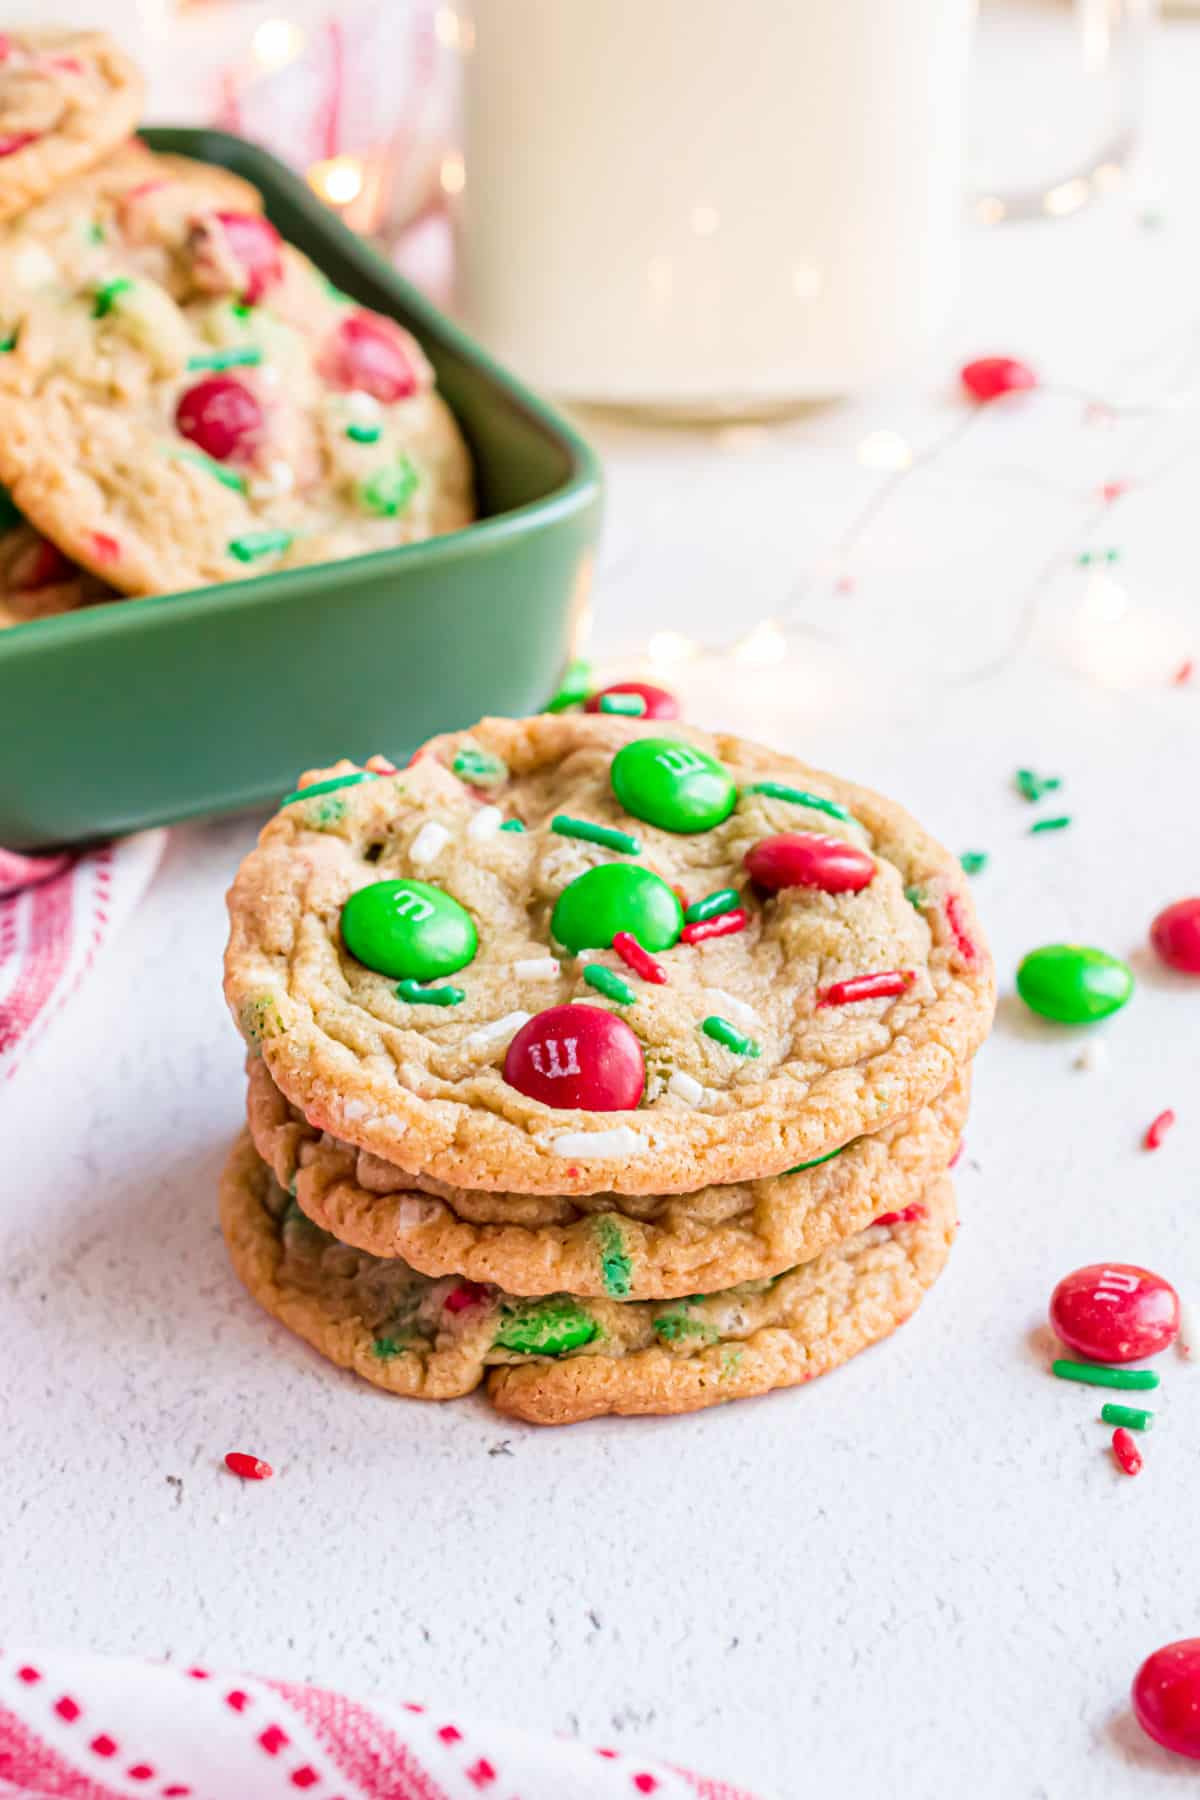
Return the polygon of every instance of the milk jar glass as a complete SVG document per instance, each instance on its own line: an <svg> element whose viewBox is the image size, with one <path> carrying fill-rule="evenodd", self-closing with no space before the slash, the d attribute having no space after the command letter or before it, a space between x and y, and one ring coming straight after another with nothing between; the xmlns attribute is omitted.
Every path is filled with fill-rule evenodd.
<svg viewBox="0 0 1200 1800"><path fill-rule="evenodd" d="M963 116L971 0L475 0L452 18L463 74L465 179L459 203L461 302L464 318L496 354L535 382L569 398L708 417L751 415L858 390L923 349L953 302L963 198Z"/></svg>

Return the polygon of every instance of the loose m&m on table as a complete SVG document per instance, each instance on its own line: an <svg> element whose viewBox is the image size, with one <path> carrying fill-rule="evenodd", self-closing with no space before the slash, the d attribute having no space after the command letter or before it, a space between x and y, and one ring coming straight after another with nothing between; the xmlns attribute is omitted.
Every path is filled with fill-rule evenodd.
<svg viewBox="0 0 1200 1800"><path fill-rule="evenodd" d="M1139 1668L1132 1683L1131 1698L1134 1713L1143 1730L1160 1745L1177 1754L1195 1760L1200 1760L1200 1637L1172 1642L1153 1652Z"/></svg>
<svg viewBox="0 0 1200 1800"><path fill-rule="evenodd" d="M1200 897L1190 897L1173 903L1158 913L1151 927L1151 943L1160 960L1175 971L1200 976Z"/></svg>
<svg viewBox="0 0 1200 1800"><path fill-rule="evenodd" d="M1139 1266L1114 1263L1089 1265L1075 1271L1059 1282L1050 1299L1049 1318L1055 1332L1076 1354L1097 1363L1122 1364L1157 1355L1168 1348L1180 1331L1180 1304L1176 1290L1160 1276Z"/></svg>
<svg viewBox="0 0 1200 1800"><path fill-rule="evenodd" d="M1058 1022L1073 1024L1096 1022L1124 1007L1133 992L1134 980L1129 967L1119 959L1099 949L1071 944L1050 944L1031 951L1021 960L1016 977L1017 992L1028 1007L1039 1015Z"/></svg>

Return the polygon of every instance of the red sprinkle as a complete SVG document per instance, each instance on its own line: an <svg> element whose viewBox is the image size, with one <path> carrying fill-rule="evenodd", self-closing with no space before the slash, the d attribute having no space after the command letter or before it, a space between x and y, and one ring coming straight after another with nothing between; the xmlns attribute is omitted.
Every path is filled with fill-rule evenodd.
<svg viewBox="0 0 1200 1800"><path fill-rule="evenodd" d="M457 1314L483 1302L487 1297L487 1290L480 1285L469 1281L464 1281L446 1295L443 1304L444 1310Z"/></svg>
<svg viewBox="0 0 1200 1800"><path fill-rule="evenodd" d="M960 379L969 396L980 403L988 402L1006 393L1037 387L1037 375L1028 365L1009 357L995 356L977 359L965 365L960 372Z"/></svg>
<svg viewBox="0 0 1200 1800"><path fill-rule="evenodd" d="M915 979L913 971L889 971L855 977L832 984L818 996L818 1007L837 1006L875 998L895 997L905 992Z"/></svg>
<svg viewBox="0 0 1200 1800"><path fill-rule="evenodd" d="M230 1471L241 1479L258 1481L270 1478L273 1474L272 1466L257 1457L241 1452L231 1451L224 1456L224 1463Z"/></svg>
<svg viewBox="0 0 1200 1800"><path fill-rule="evenodd" d="M706 919L694 921L683 928L680 941L693 944L712 938L740 933L748 924L748 915L744 909L738 908Z"/></svg>
<svg viewBox="0 0 1200 1800"><path fill-rule="evenodd" d="M1160 1147L1167 1133L1176 1122L1176 1113L1171 1109L1164 1109L1151 1123L1143 1136L1143 1148L1152 1151Z"/></svg>
<svg viewBox="0 0 1200 1800"><path fill-rule="evenodd" d="M108 534L100 532L92 532L88 534L93 555L99 560L110 562L119 559L121 553L120 544L116 538Z"/></svg>
<svg viewBox="0 0 1200 1800"><path fill-rule="evenodd" d="M0 158L9 156L20 150L36 140L40 134L33 132L17 132L0 136Z"/></svg>
<svg viewBox="0 0 1200 1800"><path fill-rule="evenodd" d="M961 1138L948 1165L948 1169L952 1170L958 1165L965 1151L965 1140Z"/></svg>
<svg viewBox="0 0 1200 1800"><path fill-rule="evenodd" d="M1112 1440L1112 1448L1115 1459L1122 1472L1129 1476L1135 1476L1141 1472L1143 1465L1143 1459L1139 1449L1131 1433L1124 1427L1115 1429Z"/></svg>
<svg viewBox="0 0 1200 1800"><path fill-rule="evenodd" d="M1101 498L1106 502L1111 503L1123 496L1129 490L1129 483L1124 480L1113 480L1104 483L1100 490Z"/></svg>
<svg viewBox="0 0 1200 1800"><path fill-rule="evenodd" d="M961 955L968 961L974 961L977 954L976 946L964 927L961 916L960 896L952 892L947 898L945 904L946 919Z"/></svg>
<svg viewBox="0 0 1200 1800"><path fill-rule="evenodd" d="M875 1226L890 1226L900 1223L914 1222L925 1219L928 1215L925 1204L916 1202L901 1210L888 1212L879 1216L871 1223Z"/></svg>
<svg viewBox="0 0 1200 1800"><path fill-rule="evenodd" d="M1179 666L1172 679L1175 685L1186 685L1190 680L1194 671L1194 659L1188 658Z"/></svg>
<svg viewBox="0 0 1200 1800"><path fill-rule="evenodd" d="M631 933L624 931L615 934L611 946L626 964L643 979L660 985L667 984L668 976L662 965L650 956Z"/></svg>

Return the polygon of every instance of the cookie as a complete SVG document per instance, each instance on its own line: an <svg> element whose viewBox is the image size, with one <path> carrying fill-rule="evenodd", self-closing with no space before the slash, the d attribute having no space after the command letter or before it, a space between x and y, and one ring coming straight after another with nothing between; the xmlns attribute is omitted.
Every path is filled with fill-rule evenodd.
<svg viewBox="0 0 1200 1800"><path fill-rule="evenodd" d="M609 716L493 720L435 740L399 775L339 771L288 799L242 865L231 891L225 991L235 1019L283 1092L317 1127L404 1170L456 1187L544 1195L665 1195L776 1175L892 1124L940 1094L985 1038L995 1005L992 966L959 863L895 804L773 751L673 723L668 743L660 726ZM746 864L779 836L804 840L821 880L768 888ZM698 802L689 818L675 809L682 789Z"/></svg>
<svg viewBox="0 0 1200 1800"><path fill-rule="evenodd" d="M72 611L115 597L112 590L94 576L75 565L29 525L19 521L0 532L0 629ZM0 511L4 510L4 497L0 493Z"/></svg>
<svg viewBox="0 0 1200 1800"><path fill-rule="evenodd" d="M221 180L209 184L161 158L138 181L97 185L89 197L58 198L30 241L0 246L21 275L0 298L5 333L0 361L0 475L23 514L76 561L129 595L170 591L387 548L460 527L474 516L469 459L457 425L434 389L432 370L414 339L399 326L338 294L312 264Z"/></svg>
<svg viewBox="0 0 1200 1800"><path fill-rule="evenodd" d="M398 1395L443 1400L467 1393L486 1378L489 1399L503 1413L538 1423L563 1423L607 1413L680 1413L808 1381L832 1369L907 1320L943 1266L956 1228L953 1188L944 1177L927 1189L920 1218L868 1229L773 1282L753 1283L688 1301L618 1303L608 1299L580 1302L563 1295L532 1303L450 1278L431 1282L396 1259L380 1260L338 1244L303 1217L258 1157L247 1134L237 1143L221 1179L220 1220L236 1273L263 1308L335 1363Z"/></svg>
<svg viewBox="0 0 1200 1800"><path fill-rule="evenodd" d="M0 33L0 221L13 217L101 159L135 128L143 101L143 81L136 67L106 34L100 32L35 30Z"/></svg>
<svg viewBox="0 0 1200 1800"><path fill-rule="evenodd" d="M770 1278L859 1232L880 1215L905 1213L948 1165L959 1143L969 1100L969 1076L960 1073L942 1095L918 1112L805 1171L681 1195L636 1197L601 1194L570 1199L449 1189L423 1176L411 1176L314 1130L278 1091L261 1059L249 1063L248 1123L256 1149L308 1217L339 1241L381 1257L398 1257L429 1277L455 1274L520 1295L556 1293L634 1300L673 1297Z"/></svg>

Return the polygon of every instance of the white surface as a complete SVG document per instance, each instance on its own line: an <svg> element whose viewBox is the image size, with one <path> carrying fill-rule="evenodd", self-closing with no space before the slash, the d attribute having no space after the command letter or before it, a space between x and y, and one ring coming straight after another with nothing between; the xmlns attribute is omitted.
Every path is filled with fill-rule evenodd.
<svg viewBox="0 0 1200 1800"><path fill-rule="evenodd" d="M225 884L252 835L248 822L177 831L153 893L108 963L1 1100L5 1175L0 1360L5 1371L0 1618L9 1638L203 1659L448 1701L601 1742L634 1743L780 1794L990 1800L1142 1800L1183 1794L1197 1775L1143 1740L1126 1711L1128 1680L1150 1648L1200 1629L1194 1556L1200 1372L1170 1353L1141 1478L1114 1474L1094 1392L1052 1380L1040 1324L1055 1279L1094 1258L1141 1260L1200 1295L1195 1189L1200 991L1156 972L1140 948L1157 907L1200 886L1195 797L1200 686L1113 691L1068 670L1050 628L1079 604L1084 577L1069 567L1047 598L1045 628L996 676L965 684L957 676L1000 645L1043 545L1120 542L1125 587L1197 642L1195 474L1186 464L1096 525L1079 433L1048 426L980 440L881 519L862 588L863 646L854 655L814 643L789 670L703 676L700 717L750 728L901 796L954 847L992 852L978 889L1007 995L980 1073L959 1187L964 1229L945 1279L894 1340L809 1389L678 1421L606 1421L553 1433L503 1423L479 1400L438 1408L397 1403L333 1371L255 1311L227 1271L213 1217L213 1183L241 1106L240 1049L217 992ZM1188 160L1200 33L1179 26L1161 63L1156 127L1169 172L1162 231L1139 231L1135 198L1069 221L976 239L961 331L902 391L768 435L720 439L608 430L614 509L598 594L600 643L616 648L655 627L731 634L775 609L877 480L847 454L868 429L932 437L953 414L939 388L964 351L1018 350L1060 379L1129 389L1187 347L1196 306L1196 159ZM1102 1030L1107 1068L1076 1069L1080 1035L1037 1024L1010 999L1013 965L1026 948L1067 935L1131 955L1142 979L1133 1004ZM1131 460L1094 477L1150 475L1187 450L1197 414L1160 413L1105 441ZM1070 832L1037 838L1009 782L1018 763L1063 773ZM269 1457L278 1479L242 1488L217 1466L231 1446ZM1138 1150L1140 1131L1167 1104L1180 1121L1157 1156ZM921 679L913 644L949 678Z"/></svg>

